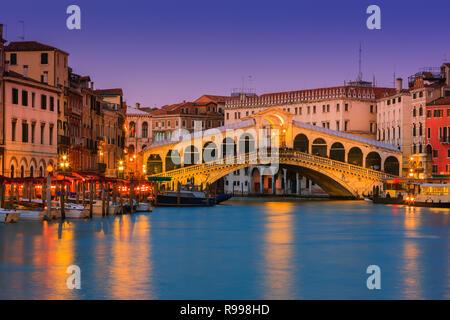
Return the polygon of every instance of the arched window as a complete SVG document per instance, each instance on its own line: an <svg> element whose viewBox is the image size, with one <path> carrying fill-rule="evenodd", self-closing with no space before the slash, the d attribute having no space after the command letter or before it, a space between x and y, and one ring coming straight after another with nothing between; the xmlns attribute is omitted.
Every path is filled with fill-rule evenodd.
<svg viewBox="0 0 450 320"><path fill-rule="evenodd" d="M34 169L32 165L30 168L30 177L34 177Z"/></svg>
<svg viewBox="0 0 450 320"><path fill-rule="evenodd" d="M130 122L129 127L129 137L135 137L135 124L134 122Z"/></svg>
<svg viewBox="0 0 450 320"><path fill-rule="evenodd" d="M419 116L422 116L423 114L423 110L422 106L420 106L419 111Z"/></svg>
<svg viewBox="0 0 450 320"><path fill-rule="evenodd" d="M415 107L414 106L413 113L413 117L416 117L417 112Z"/></svg>
<svg viewBox="0 0 450 320"><path fill-rule="evenodd" d="M43 177L43 168L44 167L40 166L39 171L39 176L42 177Z"/></svg>
<svg viewBox="0 0 450 320"><path fill-rule="evenodd" d="M20 177L23 178L24 176L24 166L21 166L20 170L21 174L20 172Z"/></svg>
<svg viewBox="0 0 450 320"><path fill-rule="evenodd" d="M147 138L148 136L148 124L147 122L143 122L142 127L142 136L143 138Z"/></svg>
<svg viewBox="0 0 450 320"><path fill-rule="evenodd" d="M15 169L14 165L11 165L11 178L14 178L14 173Z"/></svg>

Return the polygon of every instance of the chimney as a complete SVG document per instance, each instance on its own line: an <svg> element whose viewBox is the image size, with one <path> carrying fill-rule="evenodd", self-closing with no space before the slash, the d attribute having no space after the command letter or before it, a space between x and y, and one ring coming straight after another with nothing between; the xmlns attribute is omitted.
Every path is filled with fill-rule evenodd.
<svg viewBox="0 0 450 320"><path fill-rule="evenodd" d="M402 78L397 78L396 81L396 88L397 92L400 92L401 91L403 86L402 83Z"/></svg>
<svg viewBox="0 0 450 320"><path fill-rule="evenodd" d="M446 84L446 86L450 86L450 65L448 64L446 64L445 67Z"/></svg>
<svg viewBox="0 0 450 320"><path fill-rule="evenodd" d="M136 103L136 109L140 109L140 103Z"/></svg>
<svg viewBox="0 0 450 320"><path fill-rule="evenodd" d="M94 90L94 83L92 80L90 83L90 89L93 90Z"/></svg>
<svg viewBox="0 0 450 320"><path fill-rule="evenodd" d="M0 41L3 40L3 24L0 24Z"/></svg>

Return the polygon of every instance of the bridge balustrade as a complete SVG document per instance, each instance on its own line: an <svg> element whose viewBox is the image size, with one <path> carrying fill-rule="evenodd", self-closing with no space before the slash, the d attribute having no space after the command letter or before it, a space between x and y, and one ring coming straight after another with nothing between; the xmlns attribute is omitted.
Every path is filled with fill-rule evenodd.
<svg viewBox="0 0 450 320"><path fill-rule="evenodd" d="M200 171L205 171L230 165L248 164L261 165L264 159L265 164L272 163L281 163L280 158L291 158L296 161L301 160L308 162L312 165L316 165L318 164L336 168L364 175L374 176L380 179L387 178L393 178L395 176L382 172L339 161L293 150L270 150L270 156L267 155L267 149L265 154L261 154L260 150L256 150L249 153L245 153L225 158L221 158L210 162L198 164L153 175L151 176L165 176L172 177L182 175L186 175L190 173L194 174Z"/></svg>

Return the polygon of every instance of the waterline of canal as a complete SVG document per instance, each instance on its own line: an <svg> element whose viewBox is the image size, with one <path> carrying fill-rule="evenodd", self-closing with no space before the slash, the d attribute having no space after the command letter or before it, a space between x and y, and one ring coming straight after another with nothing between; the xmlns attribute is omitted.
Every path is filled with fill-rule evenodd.
<svg viewBox="0 0 450 320"><path fill-rule="evenodd" d="M155 208L153 212L80 221L54 222L22 222L10 225L0 225L0 299L414 299L450 299L450 210L440 209L376 205L362 201L314 201L260 198L227 201L224 205L207 208ZM381 290L368 290L366 267L377 264L381 269ZM66 287L67 269L72 264L81 268L81 290L71 290Z"/></svg>

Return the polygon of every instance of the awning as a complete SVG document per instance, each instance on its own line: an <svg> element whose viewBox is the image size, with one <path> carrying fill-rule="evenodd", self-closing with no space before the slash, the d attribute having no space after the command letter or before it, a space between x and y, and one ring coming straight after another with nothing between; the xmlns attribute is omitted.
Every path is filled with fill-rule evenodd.
<svg viewBox="0 0 450 320"><path fill-rule="evenodd" d="M47 178L41 177L28 177L20 178L22 177L11 178L3 176L0 176L0 182L1 184L18 183L28 183L39 184L43 184L46 179Z"/></svg>

